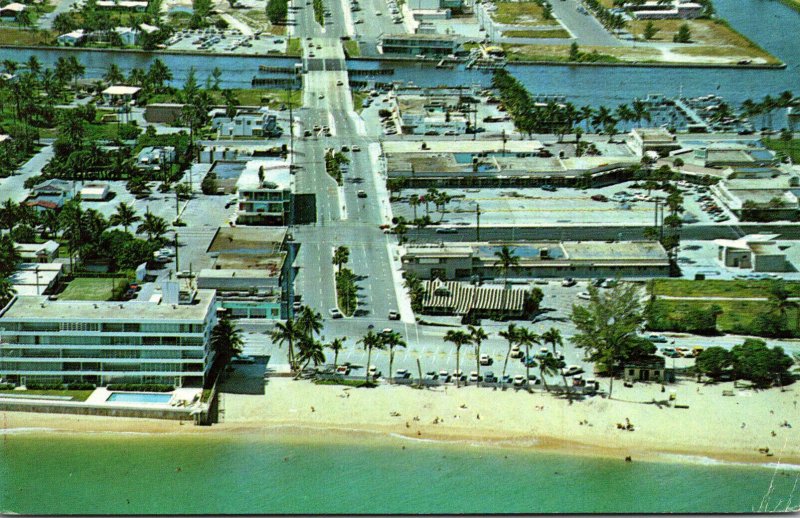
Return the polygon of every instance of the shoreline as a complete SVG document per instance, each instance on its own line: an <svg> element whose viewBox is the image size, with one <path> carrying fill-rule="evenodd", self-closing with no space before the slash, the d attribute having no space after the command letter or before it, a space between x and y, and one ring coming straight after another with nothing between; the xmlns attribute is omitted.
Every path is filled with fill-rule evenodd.
<svg viewBox="0 0 800 518"><path fill-rule="evenodd" d="M764 70L782 70L787 68L787 64L783 62L775 64L757 64L739 65L734 63L654 62L577 62L522 60L508 61L508 66L519 66L589 67L672 68ZM212 54L207 52L186 50L152 50L112 48L63 47L40 45L0 45L0 50L66 51L71 52L109 52L123 54L147 55L153 57L164 56L198 56L214 58L227 58L278 59L296 62L302 61L302 56L279 54L226 53L222 54ZM420 64L434 66L440 60L422 60L413 57L393 56L371 57L360 56L356 57L347 57L345 61L362 61L413 64Z"/></svg>
<svg viewBox="0 0 800 518"><path fill-rule="evenodd" d="M678 391L678 403L688 404L689 409L676 409L649 402L653 393L659 393L658 387L646 386L615 392L616 399L593 398L571 404L548 394L490 390L469 387L444 391L420 390L398 386L383 386L367 391L332 385L315 385L309 382L270 378L264 395L223 394L225 412L224 421L206 428L186 422L147 419L3 412L1 435L64 433L85 436L97 434L122 435L169 435L179 437L259 437L266 439L313 442L356 441L366 436L381 442L407 441L459 446L463 444L620 460L629 456L635 461L646 461L771 467L778 463L791 465L787 469L800 470L800 445L792 431L778 425L788 420L798 427L793 402L797 400L797 389L793 385L786 392L762 391L723 398L716 394L722 387L702 387L703 392L695 392L694 385L678 385L669 389ZM629 417L636 429L632 432L619 430L615 425ZM768 446L773 455L768 457L757 450ZM635 392L640 401L629 400ZM746 419L747 429L739 427Z"/></svg>

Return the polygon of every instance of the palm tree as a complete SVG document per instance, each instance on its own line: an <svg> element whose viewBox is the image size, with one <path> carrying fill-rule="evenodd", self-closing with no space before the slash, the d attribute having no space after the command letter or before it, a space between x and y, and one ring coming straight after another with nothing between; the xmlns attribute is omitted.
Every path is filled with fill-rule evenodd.
<svg viewBox="0 0 800 518"><path fill-rule="evenodd" d="M783 282L779 281L774 281L770 287L768 295L770 308L773 312L778 311L782 322L784 323L789 310L793 309L797 311L796 315L795 330L800 329L800 311L798 311L800 304L789 299L790 293Z"/></svg>
<svg viewBox="0 0 800 518"><path fill-rule="evenodd" d="M390 333L382 335L383 341L386 347L388 348L390 357L389 370L389 378L391 384L393 381L393 373L394 347L401 347L405 348L407 345L398 332L393 331Z"/></svg>
<svg viewBox="0 0 800 518"><path fill-rule="evenodd" d="M0 228L5 228L11 231L16 224L19 211L19 204L10 198L8 198L0 207Z"/></svg>
<svg viewBox="0 0 800 518"><path fill-rule="evenodd" d="M298 343L298 363L303 363L302 368L298 369L298 373L297 376L313 361L315 367L325 362L325 358L323 345L317 340L310 336L302 336Z"/></svg>
<svg viewBox="0 0 800 518"><path fill-rule="evenodd" d="M471 342L475 345L476 353L476 363L478 375L480 378L480 370L481 366L480 361L480 354L481 346L482 342L488 339L488 335L483 329L482 327L478 327L470 325L468 329L470 336Z"/></svg>
<svg viewBox="0 0 800 518"><path fill-rule="evenodd" d="M111 63L103 77L104 80L111 85L123 83L125 79L123 74L120 69L119 66L114 63Z"/></svg>
<svg viewBox="0 0 800 518"><path fill-rule="evenodd" d="M494 264L495 268L499 266L504 278L504 288L503 307L502 309L504 316L507 310L508 287L508 274L511 269L518 266L520 261L519 257L515 255L514 250L505 245L499 251L495 251L494 255L497 259Z"/></svg>
<svg viewBox="0 0 800 518"><path fill-rule="evenodd" d="M302 334L295 320L291 319L288 319L284 322L278 322L270 333L271 339L280 346L286 341L288 345L288 359L291 370L295 370L295 361L293 344Z"/></svg>
<svg viewBox="0 0 800 518"><path fill-rule="evenodd" d="M413 219L416 220L417 218L417 208L420 204L420 200L418 196L412 194L409 198L408 202L413 211Z"/></svg>
<svg viewBox="0 0 800 518"><path fill-rule="evenodd" d="M349 248L345 246L338 246L334 251L332 261L333 264L337 266L337 272L340 273L343 265L349 262Z"/></svg>
<svg viewBox="0 0 800 518"><path fill-rule="evenodd" d="M347 337L338 338L334 339L325 346L334 351L334 370L338 365L338 356L340 351L344 348L344 343Z"/></svg>
<svg viewBox="0 0 800 518"><path fill-rule="evenodd" d="M317 334L321 333L323 326L322 315L308 306L303 306L296 321L299 330L302 334L312 338Z"/></svg>
<svg viewBox="0 0 800 518"><path fill-rule="evenodd" d="M365 384L369 384L369 368L371 361L371 356L373 349L383 350L386 348L382 338L371 330L357 342L362 344L364 348L368 351L367 364L365 368Z"/></svg>
<svg viewBox="0 0 800 518"><path fill-rule="evenodd" d="M519 328L519 342L525 346L525 360L524 362L526 370L526 380L529 380L529 369L531 364L530 359L530 346L536 344L536 345L540 344L540 335L526 328Z"/></svg>
<svg viewBox="0 0 800 518"><path fill-rule="evenodd" d="M137 228L137 233L146 233L149 241L160 240L168 230L168 226L165 220L159 216L153 214L148 211L145 215L142 223Z"/></svg>
<svg viewBox="0 0 800 518"><path fill-rule="evenodd" d="M447 331L444 337L444 341L453 343L456 348L456 377L457 387L460 387L461 372L460 369L460 351L461 347L471 342L472 340L471 336L467 333L461 330L454 330L452 329Z"/></svg>
<svg viewBox="0 0 800 518"><path fill-rule="evenodd" d="M243 342L240 330L234 327L228 316L223 316L217 323L213 329L211 335L211 344L221 360L221 365L226 366L230 359L234 356L242 352Z"/></svg>
<svg viewBox="0 0 800 518"><path fill-rule="evenodd" d="M550 392L546 381L545 375L552 375L558 373L563 366L563 362L554 356L550 355L542 355L538 363L541 379L546 391Z"/></svg>
<svg viewBox="0 0 800 518"><path fill-rule="evenodd" d="M129 204L122 202L117 205L115 213L110 217L109 221L110 225L114 226L121 225L127 233L130 226L142 219L136 214L136 210L131 203Z"/></svg>
<svg viewBox="0 0 800 518"><path fill-rule="evenodd" d="M519 330L516 325L516 324L512 323L508 325L507 330L499 332L499 336L507 340L508 344L507 352L504 363L502 374L502 376L505 376L507 366L512 346L516 343L518 343L519 337Z"/></svg>
<svg viewBox="0 0 800 518"><path fill-rule="evenodd" d="M554 358L557 354L557 350L556 347L563 345L563 340L559 329L552 327L550 329L541 335L541 340L546 344L551 344ZM565 375L562 368L561 373L562 377L570 404L572 403L571 395L571 391Z"/></svg>
<svg viewBox="0 0 800 518"><path fill-rule="evenodd" d="M56 237L59 229L59 224L58 213L54 210L45 210L41 215L41 223L44 229L47 233L47 237Z"/></svg>
<svg viewBox="0 0 800 518"><path fill-rule="evenodd" d="M641 127L642 120L651 121L651 115L644 101L635 98L632 102L631 107L636 121Z"/></svg>
<svg viewBox="0 0 800 518"><path fill-rule="evenodd" d="M36 76L41 72L42 68L41 63L37 56L31 55L26 63L30 73Z"/></svg>

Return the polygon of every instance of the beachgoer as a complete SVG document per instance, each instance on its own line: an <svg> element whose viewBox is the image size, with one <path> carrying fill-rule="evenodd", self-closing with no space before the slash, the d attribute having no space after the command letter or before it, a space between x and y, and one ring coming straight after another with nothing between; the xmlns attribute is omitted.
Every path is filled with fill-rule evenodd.
<svg viewBox="0 0 800 518"><path fill-rule="evenodd" d="M312 413L316 411L315 410L314 406L309 407L311 408L311 411Z"/></svg>

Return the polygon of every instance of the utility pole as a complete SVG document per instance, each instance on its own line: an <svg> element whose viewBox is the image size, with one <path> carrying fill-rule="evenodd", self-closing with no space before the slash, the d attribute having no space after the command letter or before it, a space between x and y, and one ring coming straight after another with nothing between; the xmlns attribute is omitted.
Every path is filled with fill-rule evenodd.
<svg viewBox="0 0 800 518"><path fill-rule="evenodd" d="M176 227L175 234L175 262L176 260L175 269L176 273L180 271L179 268L179 248L178 231Z"/></svg>
<svg viewBox="0 0 800 518"><path fill-rule="evenodd" d="M293 89L294 84L290 84L288 92L288 100L290 120L290 141L289 158L290 170L293 163L294 136L293 127L293 104L292 100L294 88Z"/></svg>
<svg viewBox="0 0 800 518"><path fill-rule="evenodd" d="M481 213L479 204L476 204L476 241L480 241L480 217Z"/></svg>

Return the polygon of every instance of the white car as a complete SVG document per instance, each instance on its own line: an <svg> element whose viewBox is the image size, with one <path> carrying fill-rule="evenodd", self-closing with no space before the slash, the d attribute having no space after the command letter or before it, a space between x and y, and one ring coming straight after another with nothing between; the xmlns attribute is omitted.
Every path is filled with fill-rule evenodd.
<svg viewBox="0 0 800 518"><path fill-rule="evenodd" d="M329 313L332 318L335 319L343 318L343 315L338 308L331 308L330 310L329 308Z"/></svg>
<svg viewBox="0 0 800 518"><path fill-rule="evenodd" d="M477 372L475 371L471 371L469 378L469 381L472 382L478 382L480 378Z"/></svg>
<svg viewBox="0 0 800 518"><path fill-rule="evenodd" d="M576 296L580 299L585 300L591 300L591 296L590 296L589 292L581 292Z"/></svg>
<svg viewBox="0 0 800 518"><path fill-rule="evenodd" d="M519 387L523 386L526 382L525 376L521 375L516 375L513 379L513 385Z"/></svg>
<svg viewBox="0 0 800 518"><path fill-rule="evenodd" d="M175 252L169 248L160 248L156 253L160 255L168 257L173 257L175 256Z"/></svg>
<svg viewBox="0 0 800 518"><path fill-rule="evenodd" d="M481 365L488 366L488 365L492 365L493 361L493 359L489 356L485 354L482 354L479 360Z"/></svg>
<svg viewBox="0 0 800 518"><path fill-rule="evenodd" d="M584 373L584 369L577 365L571 365L562 370L562 374L565 376L572 376Z"/></svg>

